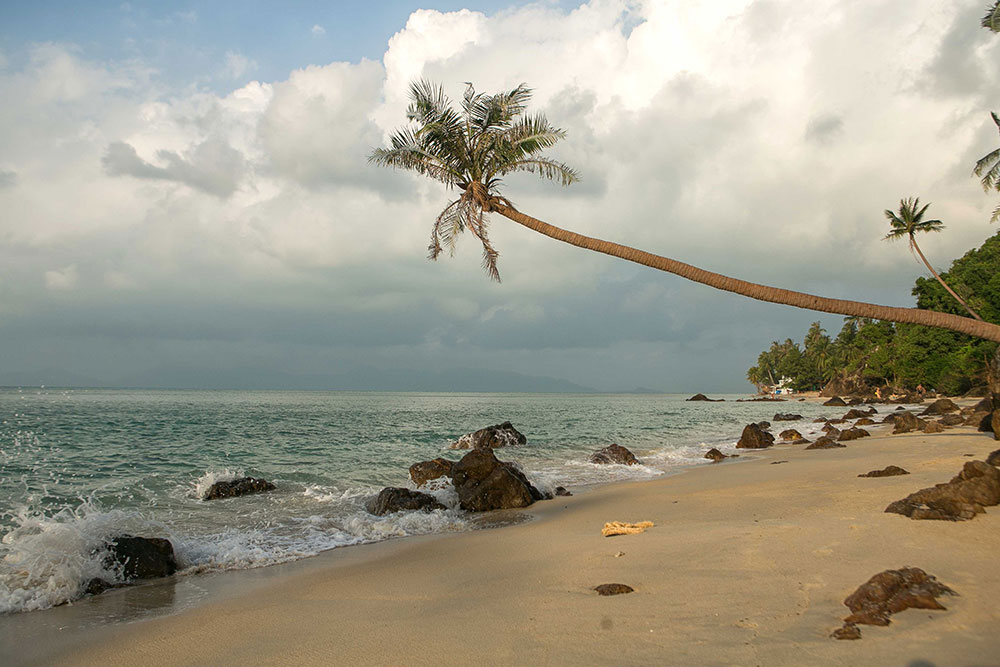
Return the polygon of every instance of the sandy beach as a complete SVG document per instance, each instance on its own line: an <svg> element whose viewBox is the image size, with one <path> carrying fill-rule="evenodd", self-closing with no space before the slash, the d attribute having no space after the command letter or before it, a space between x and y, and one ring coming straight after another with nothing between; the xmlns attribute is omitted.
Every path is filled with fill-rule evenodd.
<svg viewBox="0 0 1000 667"><path fill-rule="evenodd" d="M893 665L1000 665L1000 579L995 560L1000 548L1000 507L965 522L917 521L883 511L887 504L921 488L949 480L969 459L983 459L998 446L991 436L962 427L937 434L884 435L851 442L843 449L806 451L801 445L780 445L655 481L614 485L538 504L525 511L535 519L499 529L401 540L335 550L291 567L273 580L174 615L95 631L86 641L76 641L44 656L43 662L70 665L294 664L462 664ZM942 599L947 611L907 610L894 616L889 627L862 626L861 641L837 641L828 636L849 612L842 600L875 573L905 566L921 567L960 594ZM607 538L600 536L605 521L647 521L656 525L642 534ZM902 466L913 474L886 478L860 478L856 475L891 464ZM602 598L591 589L602 583L628 583L635 593ZM24 663L31 653L7 645L8 660Z"/></svg>

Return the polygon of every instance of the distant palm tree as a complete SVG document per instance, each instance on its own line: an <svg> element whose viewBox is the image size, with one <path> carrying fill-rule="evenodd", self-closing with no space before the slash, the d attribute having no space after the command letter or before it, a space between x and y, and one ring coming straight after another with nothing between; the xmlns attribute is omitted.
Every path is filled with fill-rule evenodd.
<svg viewBox="0 0 1000 667"><path fill-rule="evenodd" d="M564 131L550 125L543 115L521 117L532 92L523 84L506 93L491 95L477 94L471 84L467 84L460 113L453 110L441 87L422 80L411 84L407 117L417 127L399 129L390 137L391 147L374 149L368 160L379 165L415 171L462 190L462 194L442 211L432 227L430 258L438 258L443 244L453 250L456 237L466 228L483 244L483 266L493 279L498 280L497 253L488 239L488 213L495 212L534 231L569 244L661 270L719 289L759 300L818 311L944 328L1000 343L1000 326L939 311L885 306L855 301L828 298L749 282L705 270L666 257L568 231L522 213L498 193L502 175L522 170L568 185L579 179L575 170L539 154L565 136Z"/></svg>
<svg viewBox="0 0 1000 667"><path fill-rule="evenodd" d="M926 220L923 216L930 204L919 207L919 198L900 199L899 214L887 209L884 213L890 224L891 230L883 239L888 241L907 239L911 253L915 251L936 280L977 320L982 321L981 317L969 307L967 303L951 289L934 269L920 249L915 237L917 232L941 232L944 228L944 224L939 220Z"/></svg>
<svg viewBox="0 0 1000 667"><path fill-rule="evenodd" d="M981 177L981 183L985 191L995 190L1000 191L1000 148L997 148L979 160L976 165L973 171L974 175ZM991 223L1000 219L1000 205L993 212L991 218ZM995 112L991 112L991 116L1000 131L1000 118ZM1000 0L998 0L998 5L1000 5Z"/></svg>
<svg viewBox="0 0 1000 667"><path fill-rule="evenodd" d="M987 8L986 12L981 21L981 26L997 33L1000 33L1000 0L997 0L993 5Z"/></svg>

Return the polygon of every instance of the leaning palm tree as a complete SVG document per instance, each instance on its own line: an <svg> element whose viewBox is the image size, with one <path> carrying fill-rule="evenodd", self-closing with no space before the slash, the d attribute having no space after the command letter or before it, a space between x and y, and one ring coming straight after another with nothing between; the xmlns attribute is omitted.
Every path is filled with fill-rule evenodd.
<svg viewBox="0 0 1000 667"><path fill-rule="evenodd" d="M992 151L978 161L973 171L974 175L981 177L981 183L985 191L995 190L1000 191L1000 148ZM1000 219L1000 205L993 212L991 218L991 223ZM1000 131L1000 119L996 112L991 112L991 116ZM998 5L1000 5L1000 0L998 0Z"/></svg>
<svg viewBox="0 0 1000 667"><path fill-rule="evenodd" d="M411 102L406 115L415 126L399 129L391 137L391 147L374 149L368 160L379 165L415 171L463 192L441 212L433 226L429 257L436 258L444 245L453 248L457 236L466 228L483 243L483 266L494 279L500 278L496 265L497 253L487 237L488 213L496 213L537 232L569 244L668 272L715 288L757 299L811 310L944 328L1000 343L1000 326L939 311L894 307L817 296L736 279L638 249L564 230L520 212L509 200L499 194L502 176L517 171L529 171L567 186L578 179L577 174L567 166L541 155L542 150L555 144L566 133L550 125L543 115L522 117L532 91L523 85L496 95L479 94L467 83L460 112L454 111L442 88L421 80L410 85Z"/></svg>
<svg viewBox="0 0 1000 667"><path fill-rule="evenodd" d="M945 282L928 261L920 249L915 237L916 233L931 232L941 232L944 228L944 224L939 220L924 219L924 215L930 204L920 207L919 198L901 199L898 213L887 209L884 213L890 224L891 230L883 239L890 241L907 239L911 253L916 253L930 272L943 287L950 294L966 309L973 318L982 321L981 317L956 293Z"/></svg>

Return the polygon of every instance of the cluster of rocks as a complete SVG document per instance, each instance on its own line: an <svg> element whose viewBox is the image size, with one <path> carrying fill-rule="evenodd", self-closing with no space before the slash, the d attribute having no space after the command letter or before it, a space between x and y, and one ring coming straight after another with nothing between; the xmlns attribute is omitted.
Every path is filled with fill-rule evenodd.
<svg viewBox="0 0 1000 667"><path fill-rule="evenodd" d="M990 454L986 461L975 460L966 462L961 472L948 482L920 490L892 503L884 511L888 513L896 513L915 519L948 520L956 521L972 519L986 507L1000 504L1000 471L995 464L1000 463L1000 449Z"/></svg>
<svg viewBox="0 0 1000 667"><path fill-rule="evenodd" d="M844 600L844 604L853 612L844 619L844 625L830 635L837 639L861 639L859 624L886 626L890 624L890 616L909 608L940 610L947 609L936 599L943 595L956 595L953 590L919 568L905 567L898 570L886 570L872 577Z"/></svg>

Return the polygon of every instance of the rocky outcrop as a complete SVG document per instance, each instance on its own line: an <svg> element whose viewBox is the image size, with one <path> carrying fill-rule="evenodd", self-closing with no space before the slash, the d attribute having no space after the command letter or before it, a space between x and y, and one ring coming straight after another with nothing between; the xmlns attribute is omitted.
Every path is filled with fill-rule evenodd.
<svg viewBox="0 0 1000 667"><path fill-rule="evenodd" d="M911 474L903 468L894 465L890 465L880 470L874 470L864 474L859 474L858 477L864 477L868 478L883 477L904 475Z"/></svg>
<svg viewBox="0 0 1000 667"><path fill-rule="evenodd" d="M979 432L993 432L992 419L992 413L975 413L966 420L966 424L976 426Z"/></svg>
<svg viewBox="0 0 1000 667"><path fill-rule="evenodd" d="M631 593L635 590L628 585L617 583L607 583L596 586L594 589L600 596L608 596Z"/></svg>
<svg viewBox="0 0 1000 667"><path fill-rule="evenodd" d="M789 429L782 431L779 435L782 441L789 442L801 442L805 439L800 432L794 429Z"/></svg>
<svg viewBox="0 0 1000 667"><path fill-rule="evenodd" d="M930 404L921 414L921 416L934 416L957 412L960 410L959 406L949 399L945 398L941 398Z"/></svg>
<svg viewBox="0 0 1000 667"><path fill-rule="evenodd" d="M528 506L545 497L527 479L519 469L512 464L499 461L491 449L473 449L452 467L452 480L459 498L461 508L470 511L485 511L523 507Z"/></svg>
<svg viewBox="0 0 1000 667"><path fill-rule="evenodd" d="M841 442L854 440L865 437L869 437L871 434L863 428L853 427L842 431L836 439Z"/></svg>
<svg viewBox="0 0 1000 667"><path fill-rule="evenodd" d="M251 477L245 477L243 478L226 481L219 481L212 484L203 496L202 500L211 500L234 497L264 492L276 489L275 485L265 480Z"/></svg>
<svg viewBox="0 0 1000 667"><path fill-rule="evenodd" d="M409 469L409 474L414 484L418 487L424 485L428 481L442 477L451 477L454 462L440 457L432 460L420 462L411 465Z"/></svg>
<svg viewBox="0 0 1000 667"><path fill-rule="evenodd" d="M489 449L526 444L527 440L525 436L514 427L508 420L500 424L489 426L474 432L464 435L451 445L451 449Z"/></svg>
<svg viewBox="0 0 1000 667"><path fill-rule="evenodd" d="M986 458L986 463L996 467L1000 467L1000 448L990 453Z"/></svg>
<svg viewBox="0 0 1000 667"><path fill-rule="evenodd" d="M593 453L589 458L590 462L596 464L612 464L637 465L641 462L635 457L631 451L624 447L617 444L611 444Z"/></svg>
<svg viewBox="0 0 1000 667"><path fill-rule="evenodd" d="M917 430L922 430L926 422L907 411L901 412L896 412L890 415L893 426L893 434L902 434Z"/></svg>
<svg viewBox="0 0 1000 667"><path fill-rule="evenodd" d="M107 567L120 571L124 579L128 581L169 576L178 571L172 542L163 538L148 538L123 534L110 539L107 543L107 555L104 561Z"/></svg>
<svg viewBox="0 0 1000 667"><path fill-rule="evenodd" d="M876 423L875 421L867 417L858 419L855 423L855 426L859 426L872 425Z"/></svg>
<svg viewBox="0 0 1000 667"><path fill-rule="evenodd" d="M909 608L942 610L946 609L937 599L940 595L956 595L953 590L937 581L935 577L918 568L905 567L898 570L886 570L874 576L845 599L844 603L852 613L844 619L844 628L832 635L839 639L856 639L860 637L860 631L855 627L859 624L886 626L890 624L890 616Z"/></svg>
<svg viewBox="0 0 1000 667"><path fill-rule="evenodd" d="M965 423L965 418L958 414L948 414L941 417L938 421L942 426L949 427L961 425Z"/></svg>
<svg viewBox="0 0 1000 667"><path fill-rule="evenodd" d="M701 393L697 393L686 401L719 402L724 402L724 399L711 399Z"/></svg>
<svg viewBox="0 0 1000 667"><path fill-rule="evenodd" d="M813 443L807 446L805 449L810 450L824 449L841 448L846 447L846 445L841 444L832 437L828 435L829 436L824 436L818 439Z"/></svg>
<svg viewBox="0 0 1000 667"><path fill-rule="evenodd" d="M838 396L834 396L827 401L822 404L825 406L847 406L847 402Z"/></svg>
<svg viewBox="0 0 1000 667"><path fill-rule="evenodd" d="M964 466L961 472L949 482L920 490L901 500L893 502L884 511L888 513L896 513L915 519L946 520L968 520L974 518L976 514L984 512L984 507L1000 504L1000 469L982 461L969 461Z"/></svg>
<svg viewBox="0 0 1000 667"><path fill-rule="evenodd" d="M737 448L756 449L771 447L775 440L774 436L763 429L757 424L748 424L744 429L739 440L736 445Z"/></svg>
<svg viewBox="0 0 1000 667"><path fill-rule="evenodd" d="M824 432L831 437L835 438L838 437L841 431L837 427L830 423L826 423L820 430Z"/></svg>
<svg viewBox="0 0 1000 667"><path fill-rule="evenodd" d="M853 408L842 417L843 420L849 420L866 418L875 413L878 411L873 408L865 410Z"/></svg>
<svg viewBox="0 0 1000 667"><path fill-rule="evenodd" d="M798 414L788 413L776 413L773 418L773 421L797 421L803 419L802 415Z"/></svg>
<svg viewBox="0 0 1000 667"><path fill-rule="evenodd" d="M925 433L939 433L945 430L944 426L938 422L934 421L927 421L923 426L921 430Z"/></svg>
<svg viewBox="0 0 1000 667"><path fill-rule="evenodd" d="M447 508L434 497L429 494L398 487L386 487L380 493L369 500L366 504L366 508L369 513L379 516L400 511L429 511Z"/></svg>

